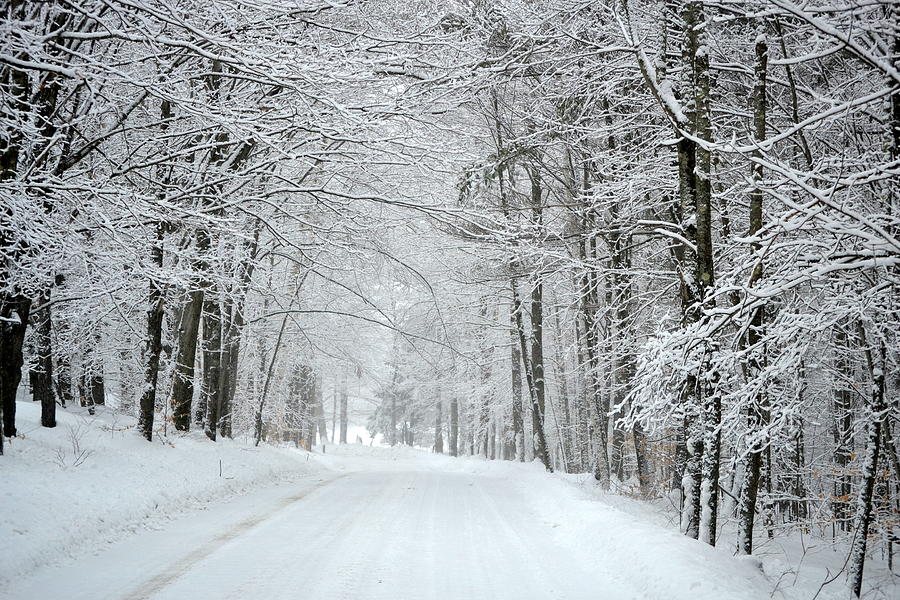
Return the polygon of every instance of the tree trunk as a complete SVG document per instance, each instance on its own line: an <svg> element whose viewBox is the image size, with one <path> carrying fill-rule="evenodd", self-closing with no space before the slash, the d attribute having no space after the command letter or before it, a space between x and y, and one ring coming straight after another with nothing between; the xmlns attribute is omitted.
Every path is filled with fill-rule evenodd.
<svg viewBox="0 0 900 600"><path fill-rule="evenodd" d="M74 398L72 384L72 372L70 358L69 354L64 351L59 351L55 372L56 374L57 395L60 399L62 407L66 407L68 403L72 402ZM56 347L60 349L59 338L60 330L66 328L65 322L60 322L54 330L54 335L56 339Z"/></svg>
<svg viewBox="0 0 900 600"><path fill-rule="evenodd" d="M521 349L516 338L515 315L511 309L510 318L512 326L510 332L512 336L511 351L511 363L512 401L511 414L514 457L520 462L524 461L524 433L522 409L522 360Z"/></svg>
<svg viewBox="0 0 900 600"><path fill-rule="evenodd" d="M177 430L186 431L190 429L192 403L194 388L194 378L197 343L202 310L204 293L200 288L190 292L188 301L184 305L181 317L179 331L179 340L174 375L171 400L173 423ZM198 238L202 236L198 232ZM202 237L207 238L204 233Z"/></svg>
<svg viewBox="0 0 900 600"><path fill-rule="evenodd" d="M320 376L316 390L315 422L318 433L318 443L324 445L328 440L327 428L324 410L324 381Z"/></svg>
<svg viewBox="0 0 900 600"><path fill-rule="evenodd" d="M561 423L557 422L557 426L559 437L559 446L563 455L563 463L565 472L570 472L574 466L569 459L574 455L571 440L571 419L570 402L566 368L566 361L561 351L564 346L562 325L559 310L554 310L555 317L553 323L554 327L554 366L559 385L559 402L562 410Z"/></svg>
<svg viewBox="0 0 900 600"><path fill-rule="evenodd" d="M877 356L873 357L871 350L865 349L871 380L871 392L865 456L862 467L862 481L857 503L855 522L856 529L851 550L849 564L851 591L856 598L860 597L861 591L868 535L873 515L873 493L878 473L879 448L883 422L886 418L887 408L885 393L886 350L883 344L879 344ZM860 324L860 332L864 347L866 347L865 334Z"/></svg>
<svg viewBox="0 0 900 600"><path fill-rule="evenodd" d="M33 399L41 403L41 426L52 428L56 426L56 408L57 396L53 380L52 332L51 307L51 289L48 285L38 299L39 307L33 314L36 357L36 363L30 371Z"/></svg>
<svg viewBox="0 0 900 600"><path fill-rule="evenodd" d="M164 316L164 298L161 287L155 276L151 276L148 304L147 334L145 352L144 385L139 404L139 415L138 428L142 436L152 442L152 435L160 358L162 350L162 327ZM152 268L161 269L163 265L163 244L165 227L162 222L157 222L155 243L151 246L151 262Z"/></svg>
<svg viewBox="0 0 900 600"><path fill-rule="evenodd" d="M286 406L286 423L288 438L296 444L309 450L307 435L310 410L315 399L315 376L312 368L308 365L303 364L296 367L292 375Z"/></svg>
<svg viewBox="0 0 900 600"><path fill-rule="evenodd" d="M287 313L283 318L272 354L271 358L265 372L265 376L254 420L254 432L255 446L258 446L261 441L263 434L263 414L277 359L287 325L288 319ZM260 352L262 361L264 366L265 360L265 352Z"/></svg>
<svg viewBox="0 0 900 600"><path fill-rule="evenodd" d="M853 372L849 354L849 339L845 329L846 323L839 323L835 329L835 368L839 376L835 382L833 397L833 408L834 422L833 427L835 447L833 455L837 476L835 484L835 492L832 507L835 520L843 532L849 530L849 511L848 502L851 492L851 477L847 469L853 452L853 424L852 403L853 391L851 387L853 380Z"/></svg>
<svg viewBox="0 0 900 600"><path fill-rule="evenodd" d="M755 396L749 409L749 435L750 445L744 467L745 478L739 500L738 525L738 553L748 555L752 553L754 520L762 460L762 452L769 446L765 432L770 416L763 393ZM768 48L765 36L765 24L760 23L755 50L755 83L753 95L754 113L754 140L761 143L766 138L766 95ZM758 347L763 337L765 324L765 313L762 306L754 309L743 345L750 354L746 362L747 376L756 377L762 369L762 348ZM760 186L763 175L761 164L751 163L751 170L754 186L750 194L749 235L755 235L762 227L763 192ZM759 261L751 274L748 288L753 286L762 278L762 265ZM760 251L761 245L755 241L751 247L754 254ZM761 158L761 153L755 149L754 157Z"/></svg>
<svg viewBox="0 0 900 600"><path fill-rule="evenodd" d="M300 428L301 428L301 444L306 450L311 450L315 440L316 423L315 420L315 409L316 399L318 392L318 383L315 371L309 366L307 373L307 379L305 393L303 399Z"/></svg>
<svg viewBox="0 0 900 600"><path fill-rule="evenodd" d="M614 402L617 408L614 416L619 419L627 414L626 399L629 393L635 373L635 360L630 347L634 336L631 324L632 298L631 260L628 249L631 241L630 236L621 235L625 225L619 222L618 206L610 209L613 225L609 238L611 253L612 278L614 298L611 304L614 308L616 348L613 352L614 358L613 386ZM644 451L644 439L643 432L639 424L635 423L632 429L635 451L638 483L642 494L647 492L647 466ZM619 478L623 480L624 431L622 440L613 442L614 451L617 455L616 470ZM621 430L621 426L614 424L614 431Z"/></svg>
<svg viewBox="0 0 900 600"><path fill-rule="evenodd" d="M206 412L202 420L205 425L205 434L210 440L215 441L217 434L222 400L223 336L223 322L221 305L217 294L205 293L203 304L203 376L201 388L201 395L204 399Z"/></svg>
<svg viewBox="0 0 900 600"><path fill-rule="evenodd" d="M340 434L339 441L342 445L347 443L348 425L348 394L346 376L341 380L340 399Z"/></svg>
<svg viewBox="0 0 900 600"><path fill-rule="evenodd" d="M306 439L311 450L316 444L316 433L319 432L323 444L325 441L325 434L321 433L325 428L325 414L322 409L323 382L321 376L316 376L313 382L314 387L312 401L312 405L309 409L309 418L306 429Z"/></svg>
<svg viewBox="0 0 900 600"><path fill-rule="evenodd" d="M490 384L491 368L487 356L491 351L483 351L484 356L480 367L481 377L481 389L483 392L479 396L478 400L479 404L477 412L477 445L480 453L486 458L491 458L489 450L490 444L490 430L489 413L491 401L490 388ZM486 317L487 313L483 311L482 316Z"/></svg>
<svg viewBox="0 0 900 600"><path fill-rule="evenodd" d="M546 390L543 333L543 286L542 275L538 273L533 284L531 296L531 361L534 390L534 404L532 408L532 421L535 456L539 457L547 470L552 472L553 469L545 434L545 414ZM539 169L535 166L528 170L531 187L532 223L539 228L543 226L543 191Z"/></svg>
<svg viewBox="0 0 900 600"><path fill-rule="evenodd" d="M450 407L449 439L449 454L454 457L458 456L459 424L459 412L458 401L454 393L451 399Z"/></svg>
<svg viewBox="0 0 900 600"><path fill-rule="evenodd" d="M236 309L231 303L226 301L227 309L223 317L225 323L223 336L224 340L221 368L221 382L220 405L218 417L218 430L220 436L232 438L232 408L238 382L237 378L241 341L241 329L244 323L238 324L238 317L235 313Z"/></svg>
<svg viewBox="0 0 900 600"><path fill-rule="evenodd" d="M289 441L299 447L300 411L303 402L302 397L304 395L305 377L303 370L306 366L300 365L295 367L290 375L288 385L287 396L284 401L284 428L281 433L281 439L284 441Z"/></svg>
<svg viewBox="0 0 900 600"><path fill-rule="evenodd" d="M81 383L82 395L88 400L88 406L105 405L104 367L102 358L98 351L101 345L100 330L100 324L95 325L93 343L86 348L82 358L82 368Z"/></svg>
<svg viewBox="0 0 900 600"><path fill-rule="evenodd" d="M22 295L6 294L0 300L0 410L2 410L2 435L0 435L0 452L2 452L3 436L14 437L17 433L15 422L16 408L15 400L24 361L22 350L31 304L31 300Z"/></svg>
<svg viewBox="0 0 900 600"><path fill-rule="evenodd" d="M154 272L149 278L147 333L144 357L144 384L139 402L139 413L138 428L142 436L151 442L158 383L158 376L162 346L162 329L164 317L164 297L162 288ZM150 248L150 268L160 272L164 263L164 242L166 227L163 222L157 221L155 228L155 239ZM161 111L161 115L165 123L171 116L170 102L163 101ZM164 130L169 126L165 124Z"/></svg>
<svg viewBox="0 0 900 600"><path fill-rule="evenodd" d="M103 373L94 373L87 376L87 385L90 396L91 403L97 405L105 405L105 382ZM102 366L95 366L95 368L102 368Z"/></svg>
<svg viewBox="0 0 900 600"><path fill-rule="evenodd" d="M516 281L512 280L511 284L513 299L513 309L520 342L521 354L523 358L526 377L526 382L529 392L531 402L532 422L532 447L534 451L534 456L540 458L547 470L552 470L543 434L543 411L539 409L538 395L533 372L533 358L529 351L521 311L521 303L519 299ZM531 296L534 302L534 291ZM534 323L534 315L531 322ZM540 299L540 293L537 298Z"/></svg>
<svg viewBox="0 0 900 600"><path fill-rule="evenodd" d="M681 518L681 529L685 535L694 539L699 539L699 523L701 512L701 499L700 490L702 469L701 462L703 449L702 434L699 416L696 410L696 406L689 400L682 400L685 407L685 415L683 427L685 439L685 452L683 472L681 485L683 497L683 504ZM684 396L696 395L694 377L690 376Z"/></svg>
<svg viewBox="0 0 900 600"><path fill-rule="evenodd" d="M435 391L437 396L436 402L435 423L435 433L434 452L442 454L443 452L443 439L442 408L441 392L439 388Z"/></svg>
<svg viewBox="0 0 900 600"><path fill-rule="evenodd" d="M590 391L588 411L590 415L589 423L598 439L594 452L593 476L604 488L608 488L610 479L610 459L608 449L608 420L600 374L601 367L597 337L597 326L598 288L597 273L593 267L588 266L580 281L580 311L584 326L583 336L583 346L586 360L585 365L587 369L586 386ZM596 257L596 239L593 235L591 219L586 215L582 220L582 232L587 238L579 244L579 257L584 265L594 264Z"/></svg>
<svg viewBox="0 0 900 600"><path fill-rule="evenodd" d="M339 394L338 386L335 383L333 393L332 421L331 442L333 445L336 439L337 421L338 412Z"/></svg>
<svg viewBox="0 0 900 600"><path fill-rule="evenodd" d="M721 438L720 426L721 416L721 399L717 391L717 375L711 368L710 357L715 348L708 344L704 349L703 370L696 379L696 397L703 430L694 434L691 439L700 445L701 457L690 456L700 460L700 517L698 527L698 538L715 546L718 505L718 484ZM707 305L707 297L714 284L711 206L711 153L703 144L691 143L688 148L693 151L693 169L687 178L694 201L696 230L695 234L696 252L694 283L697 305L692 306L691 322L702 319L702 307ZM693 0L686 4L683 15L687 44L685 57L690 68L690 79L693 95L692 125L694 135L707 142L711 141L709 61L706 41L706 21L703 6L699 1ZM692 468L689 472L695 479L698 473Z"/></svg>

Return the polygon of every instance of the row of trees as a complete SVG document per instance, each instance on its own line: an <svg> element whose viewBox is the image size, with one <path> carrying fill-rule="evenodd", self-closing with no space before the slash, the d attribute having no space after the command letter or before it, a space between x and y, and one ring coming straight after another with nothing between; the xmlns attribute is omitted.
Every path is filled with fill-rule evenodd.
<svg viewBox="0 0 900 600"><path fill-rule="evenodd" d="M759 536L811 530L849 544L848 584L859 597L866 554L879 545L892 562L900 505L900 468L895 431L900 418L897 289L900 254L900 35L897 3L796 4L783 0L714 4L688 0L651 2L476 3L444 22L463 44L478 45L483 59L481 76L468 82L482 155L460 177L458 202L441 227L478 255L448 276L466 281L468 294L456 295L457 309L482 325L458 337L472 365L444 356L440 373L457 372L452 387L438 377L410 385L411 372L426 372L420 361L386 390L392 416L401 396L416 420L437 431L434 448L464 432L464 441L449 450L498 458L540 459L548 470L591 471L602 485L646 496L675 498L683 533L715 546L727 530L738 553L750 554ZM410 421L392 417L387 430L410 427Z"/></svg>
<svg viewBox="0 0 900 600"><path fill-rule="evenodd" d="M0 400L5 438L16 436L15 402L24 366L34 398L42 404L42 425L53 428L56 408L74 400L93 405L113 396L120 408L137 410L141 434L148 440L159 430L201 428L210 439L232 435L237 419L258 441L275 430L301 431L295 416L321 421L324 380L347 407L343 372L353 368L351 318L380 325L382 319L353 269L380 257L380 225L398 199L380 195L392 184L390 167L419 151L403 132L412 112L393 89L394 50L372 59L380 40L355 34L397 10L391 3L372 4L368 11L350 11L330 3L224 2L123 2L54 0L45 2L13 1L4 5L0 121L3 127L0 214ZM341 411L341 440L346 440L347 410ZM297 440L312 440L312 429Z"/></svg>

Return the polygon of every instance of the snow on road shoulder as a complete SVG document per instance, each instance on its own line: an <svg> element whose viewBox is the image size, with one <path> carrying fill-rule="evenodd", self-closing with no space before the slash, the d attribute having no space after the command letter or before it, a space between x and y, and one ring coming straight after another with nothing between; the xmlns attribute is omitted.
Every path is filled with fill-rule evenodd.
<svg viewBox="0 0 900 600"><path fill-rule="evenodd" d="M198 432L147 443L133 431L134 420L99 407L95 417L78 408L58 411L58 427L51 429L40 427L40 405L21 401L17 406L17 421L21 438L12 439L2 460L3 487L0 491L0 536L6 541L7 551L0 553L0 586L10 578L26 575L43 566L58 564L143 528L155 529L175 516L233 496L253 488L297 480L326 468L301 450L260 446L224 439L213 444Z"/></svg>
<svg viewBox="0 0 900 600"><path fill-rule="evenodd" d="M595 568L615 573L628 573L649 598L696 600L745 599L749 600L769 598L772 587L756 560L741 560L708 545L687 538L675 529L661 526L650 514L650 506L641 514L637 511L627 511L603 500L602 496L594 498L573 486L566 486L567 491L557 489L554 493L538 491L533 483L528 485L529 489L543 509L560 513L558 537L569 538L587 551L581 556L592 556ZM553 488L560 488L559 480Z"/></svg>
<svg viewBox="0 0 900 600"><path fill-rule="evenodd" d="M625 579L642 592L644 598L663 598L674 600L760 600L770 598L772 586L755 559L738 559L721 550L687 538L674 529L661 526L651 506L637 506L637 501L627 510L615 505L621 499L612 495L610 503L590 485L577 485L575 476L548 475L538 463L526 464L502 463L498 465L485 464L480 468L483 473L506 478L528 498L536 516L552 531L553 538L559 545L578 549L577 557L588 562L586 567L600 574L606 573L611 578Z"/></svg>
<svg viewBox="0 0 900 600"><path fill-rule="evenodd" d="M507 480L529 499L537 518L543 519L559 545L578 548L577 557L591 557L590 569L639 582L646 598L701 600L741 599L836 600L848 597L843 571L849 548L846 543L835 544L821 536L783 535L769 541L761 531L754 557L734 557L735 533L730 525L720 535L720 544L715 548L683 536L672 521L672 514L660 506L618 494L602 491L590 474L547 474L538 462L528 464L463 458L455 468ZM883 557L874 553L868 558L863 593L864 600L884 600L900 598L900 579L890 573Z"/></svg>

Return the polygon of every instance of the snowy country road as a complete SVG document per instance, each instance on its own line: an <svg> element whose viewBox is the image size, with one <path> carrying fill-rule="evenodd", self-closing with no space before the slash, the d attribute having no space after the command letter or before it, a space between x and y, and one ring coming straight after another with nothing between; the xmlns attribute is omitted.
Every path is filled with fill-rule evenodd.
<svg viewBox="0 0 900 600"><path fill-rule="evenodd" d="M552 560L541 561L538 554L548 549L548 540L540 528L518 510L521 503L502 482L471 475L435 472L366 472L348 475L299 498L263 522L230 532L206 551L186 560L185 568L170 569L123 596L130 600L191 598L200 594L215 598L314 598L318 599L403 598L581 598L577 591L590 589L590 579L560 547L551 552Z"/></svg>
<svg viewBox="0 0 900 600"><path fill-rule="evenodd" d="M590 498L580 489L546 473L536 465L491 463L417 453L403 456L368 448L369 456L319 456L326 466L289 484L271 486L212 503L148 531L143 523L119 541L86 549L71 560L45 566L0 593L0 597L18 600L192 600L196 598L255 600L426 600L588 600L751 599L768 597L761 572L672 532L641 521L640 517Z"/></svg>
<svg viewBox="0 0 900 600"><path fill-rule="evenodd" d="M399 598L518 599L588 598L598 582L563 547L555 547L548 537L551 526L537 521L535 515L525 514L524 503L504 480L470 474L433 471L379 471L351 473L308 490L307 486L271 502L261 513L248 506L250 514L194 548L138 537L83 564L71 567L72 574L36 579L30 588L18 591L26 598L51 598L65 581L65 596L72 599L99 599L156 600L207 597L222 599L362 599ZM217 515L203 514L200 520L220 522ZM143 572L148 578L136 584L134 574Z"/></svg>

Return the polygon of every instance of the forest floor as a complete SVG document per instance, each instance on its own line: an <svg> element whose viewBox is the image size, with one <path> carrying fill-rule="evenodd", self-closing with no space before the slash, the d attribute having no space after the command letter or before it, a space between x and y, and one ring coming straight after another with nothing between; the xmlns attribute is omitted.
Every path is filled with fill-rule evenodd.
<svg viewBox="0 0 900 600"><path fill-rule="evenodd" d="M538 465L451 458L406 448L327 446L325 455L290 448L254 447L234 441L212 444L194 433L147 445L108 411L92 417L62 410L57 431L39 428L37 406L20 402L19 420L24 438L14 440L3 463L4 486L0 494L0 532L6 548L0 557L0 597L20 600L65 598L73 600L128 599L305 599L628 600L811 598L818 588L819 571L777 570L794 559L769 551L768 558L736 559L724 548L712 548L686 538L663 522L662 512L643 502L597 492L584 476L548 476ZM890 597L898 588L874 586L871 598ZM818 598L846 597L842 588L830 586ZM78 465L79 449L88 451Z"/></svg>

